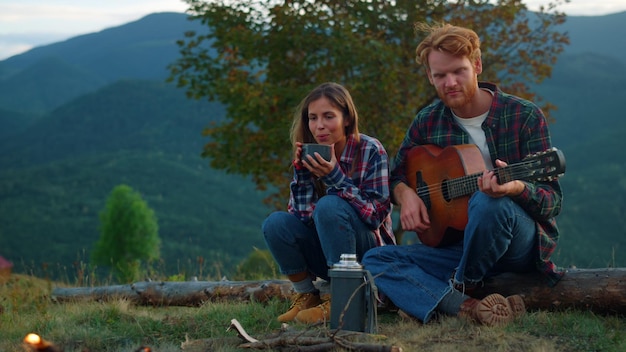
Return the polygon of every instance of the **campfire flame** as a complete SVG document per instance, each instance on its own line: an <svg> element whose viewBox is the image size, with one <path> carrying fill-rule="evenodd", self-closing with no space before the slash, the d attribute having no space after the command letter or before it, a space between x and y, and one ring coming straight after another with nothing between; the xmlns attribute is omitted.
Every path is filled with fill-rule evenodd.
<svg viewBox="0 0 626 352"><path fill-rule="evenodd" d="M28 346L30 351L35 352L55 352L62 351L51 343L52 342L47 341L38 335L34 333L30 333L23 339L24 343Z"/></svg>
<svg viewBox="0 0 626 352"><path fill-rule="evenodd" d="M41 337L38 335L33 333L29 333L24 339L24 342L30 345L36 346L34 345L39 345L42 341Z"/></svg>
<svg viewBox="0 0 626 352"><path fill-rule="evenodd" d="M52 343L44 339L38 335L34 333L30 333L22 340L27 347L30 352L62 352L62 349L59 348ZM152 352L151 348L147 346L141 346L134 352Z"/></svg>

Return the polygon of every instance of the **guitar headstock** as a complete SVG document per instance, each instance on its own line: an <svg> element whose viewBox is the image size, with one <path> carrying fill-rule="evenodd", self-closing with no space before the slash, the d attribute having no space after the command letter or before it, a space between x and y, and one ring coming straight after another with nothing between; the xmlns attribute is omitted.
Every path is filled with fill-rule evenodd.
<svg viewBox="0 0 626 352"><path fill-rule="evenodd" d="M524 158L520 164L523 167L525 175L519 178L520 179L531 181L531 180L540 181L552 181L564 174L566 168L565 159L562 151L556 148L551 148L545 151L532 154Z"/></svg>

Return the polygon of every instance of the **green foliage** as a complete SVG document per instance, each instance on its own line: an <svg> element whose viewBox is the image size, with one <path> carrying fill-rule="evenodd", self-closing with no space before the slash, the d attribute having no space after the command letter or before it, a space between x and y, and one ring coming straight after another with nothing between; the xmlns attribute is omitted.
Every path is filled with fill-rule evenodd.
<svg viewBox="0 0 626 352"><path fill-rule="evenodd" d="M101 235L94 247L91 258L92 264L107 266L112 269L121 282L131 282L139 279L142 272L142 263L148 264L149 268L151 263L160 258L160 242L157 219L154 213L142 198L140 194L127 185L119 185L113 189L107 201L105 209L100 213L101 227Z"/></svg>
<svg viewBox="0 0 626 352"><path fill-rule="evenodd" d="M256 189L249 179L210 168L200 154L203 144L202 127L222 118L224 111L220 104L187 100L182 91L163 83L138 80L124 80L82 97L41 118L23 133L17 133L9 138L0 139L0 211L0 247L3 255L15 263L14 271L58 279L73 275L78 261L90 262L89 254L99 236L99 211L104 207L107 196L116 185L125 184L140 192L159 218L159 235L162 239L161 258L157 265L160 272L169 275L231 277L237 263L248 255L252 248L264 246L259 225L270 210L262 201L266 193ZM204 267L197 265L196 258L204 257Z"/></svg>
<svg viewBox="0 0 626 352"><path fill-rule="evenodd" d="M391 155L395 154L409 121L420 107L432 101L436 96L422 70L414 61L414 51L421 34L414 33L412 23L420 21L440 21L450 18L453 23L473 27L482 38L484 70L481 79L497 82L507 91L529 98L533 96L526 82L540 82L550 74L552 66L567 42L567 36L553 29L564 21L564 15L557 12L541 12L535 16L526 11L524 4L517 0L501 0L494 6L492 1L389 1L337 0L315 1L304 0L286 1L218 1L186 0L195 19L207 25L210 34L187 33L185 39L178 42L182 57L170 66L171 80L187 90L188 96L198 99L203 97L222 102L227 108L225 121L204 131L212 140L206 145L203 155L210 158L213 167L248 176L260 187L274 186L278 191L271 200L276 207L282 206L288 190L289 166L292 152L288 132L294 108L307 91L325 81L335 81L344 85L351 91L361 116L361 131L379 138Z"/></svg>
<svg viewBox="0 0 626 352"><path fill-rule="evenodd" d="M24 114L13 111L11 111L0 108L0 126L3 126L0 129L0 139L4 139L13 134L16 134L24 130L29 126L35 122L36 122L39 116L32 114Z"/></svg>
<svg viewBox="0 0 626 352"><path fill-rule="evenodd" d="M238 265L234 276L234 280L259 280L275 278L279 276L277 265L271 254L268 250L261 250L255 247L251 254Z"/></svg>
<svg viewBox="0 0 626 352"><path fill-rule="evenodd" d="M555 68L553 76L536 88L552 101L558 102L559 109L553 113L556 123L551 126L553 144L563 150L567 163L567 170L561 181L564 193L563 209L557 220L562 234L554 258L556 263L565 267L576 266L580 268L601 267L620 267L626 265L624 250L626 246L626 219L623 215L626 211L626 164L622 161L625 142L623 133L626 129L626 122L617 111L622 111L626 90L621 81L626 75L626 66L622 61L593 53L565 55ZM584 99L572 99L572 97L584 97Z"/></svg>

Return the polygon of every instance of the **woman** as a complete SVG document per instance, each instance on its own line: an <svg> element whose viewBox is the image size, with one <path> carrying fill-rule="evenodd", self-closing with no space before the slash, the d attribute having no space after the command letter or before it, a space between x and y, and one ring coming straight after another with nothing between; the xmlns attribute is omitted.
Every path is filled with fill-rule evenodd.
<svg viewBox="0 0 626 352"><path fill-rule="evenodd" d="M306 323L324 322L330 320L330 299L320 297L320 293L313 283L317 276L329 282L328 269L345 253L356 254L359 261L367 250L373 247L396 243L391 226L391 206L388 182L389 171L388 156L383 146L377 139L359 133L357 111L349 92L341 85L332 82L322 84L310 92L300 104L292 125L291 136L294 148L294 176L290 186L290 197L287 211L275 211L265 220L262 227L265 240L282 273L291 281L295 291L289 311L277 317L280 322L296 321ZM302 146L306 143L328 144L331 149L331 160L327 161L318 153L302 158Z"/></svg>

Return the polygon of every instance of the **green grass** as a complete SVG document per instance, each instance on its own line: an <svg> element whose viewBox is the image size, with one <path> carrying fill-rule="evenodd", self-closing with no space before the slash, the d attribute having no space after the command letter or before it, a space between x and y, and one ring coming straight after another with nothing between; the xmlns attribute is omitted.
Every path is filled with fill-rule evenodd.
<svg viewBox="0 0 626 352"><path fill-rule="evenodd" d="M273 300L266 304L255 303L213 302L197 307L163 307L137 306L125 300L118 300L105 303L96 302L54 303L49 299L53 283L29 276L13 274L7 283L0 284L0 351L24 351L22 340L30 332L36 333L63 348L65 352L104 351L133 351L143 345L151 347L153 351L251 351L237 347L241 341L234 330L228 330L231 319L237 319L251 336L260 339L278 331L281 325L274 318L288 308L289 302ZM481 327L453 317L444 317L425 325L415 321L401 319L396 313L380 312L378 322L378 334L367 337L366 341L379 345L393 345L402 347L403 351L448 351L452 350L477 351L626 351L626 321L623 317L601 316L582 311L559 312L533 311L507 327ZM290 327L303 332L317 331L321 334L328 332L324 326L311 327L295 324Z"/></svg>

